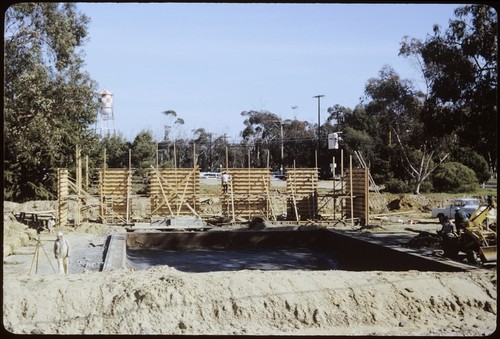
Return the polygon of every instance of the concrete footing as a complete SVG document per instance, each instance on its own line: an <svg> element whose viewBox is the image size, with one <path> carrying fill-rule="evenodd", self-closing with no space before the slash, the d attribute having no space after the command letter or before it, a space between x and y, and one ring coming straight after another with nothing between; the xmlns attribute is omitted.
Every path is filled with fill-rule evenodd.
<svg viewBox="0 0 500 339"><path fill-rule="evenodd" d="M410 270L433 271L463 271L474 268L445 259L425 257L419 254L387 247L330 230L324 229L301 231L303 230L277 231L267 229L259 231L243 229L234 231L184 232L141 232L121 233L112 235L103 267L103 271L127 267L127 249L142 248L148 248L166 250L176 250L242 248L309 248L328 253L347 264L348 270L359 271L379 270L384 271L405 271Z"/></svg>

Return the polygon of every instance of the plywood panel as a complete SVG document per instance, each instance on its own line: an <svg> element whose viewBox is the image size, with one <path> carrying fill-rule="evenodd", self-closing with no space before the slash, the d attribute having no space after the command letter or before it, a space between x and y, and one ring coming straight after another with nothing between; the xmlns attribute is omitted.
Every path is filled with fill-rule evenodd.
<svg viewBox="0 0 500 339"><path fill-rule="evenodd" d="M106 207L102 209L103 222L116 222L115 218L118 216L123 219L127 219L127 197L130 193L131 171L127 169L119 168L107 168L104 170L100 169L100 185L101 203Z"/></svg>
<svg viewBox="0 0 500 339"><path fill-rule="evenodd" d="M168 216L179 215L193 215L193 210L196 211L198 206L197 197L199 196L200 184L200 173L199 168L181 168L176 169L172 168L152 169L150 172L150 182L149 191L151 202L151 213L154 215Z"/></svg>
<svg viewBox="0 0 500 339"><path fill-rule="evenodd" d="M299 220L315 219L317 214L317 203L318 181L318 170L315 168L297 168L287 170L287 186L286 190L287 194L287 219L295 220L297 219L296 212L298 215Z"/></svg>
<svg viewBox="0 0 500 339"><path fill-rule="evenodd" d="M224 215L228 216L232 216L234 211L234 216L249 219L253 217L262 217L269 218L269 203L267 193L270 189L270 171L266 168L231 168L226 170L230 177L230 182L227 194L222 196L222 210Z"/></svg>
<svg viewBox="0 0 500 339"><path fill-rule="evenodd" d="M359 168L355 169L352 169L352 188L350 184L350 180L346 180L347 188L348 193L352 190L353 197L354 196L352 205L353 213L353 217L359 219L362 225L369 223L369 207L368 203L369 193L368 169L364 168ZM346 209L348 212L350 218L351 203L350 199L346 199ZM347 178L349 178L351 174L347 173Z"/></svg>

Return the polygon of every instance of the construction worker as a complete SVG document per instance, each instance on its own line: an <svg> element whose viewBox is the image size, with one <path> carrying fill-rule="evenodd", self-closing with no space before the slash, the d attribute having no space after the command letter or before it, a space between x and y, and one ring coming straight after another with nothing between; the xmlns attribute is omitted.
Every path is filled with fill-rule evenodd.
<svg viewBox="0 0 500 339"><path fill-rule="evenodd" d="M47 222L47 228L49 232L49 234L51 234L56 223L55 220L54 216L51 216L49 220Z"/></svg>
<svg viewBox="0 0 500 339"><path fill-rule="evenodd" d="M70 247L68 241L63 237L63 233L59 231L57 234L57 237L54 243L54 254L56 259L58 263L59 271L60 274L68 274L69 257L70 251Z"/></svg>
<svg viewBox="0 0 500 339"><path fill-rule="evenodd" d="M444 256L454 259L457 257L458 251L457 237L454 232L454 226L448 216L444 216L442 223L442 228L440 232L442 239L442 247L444 251Z"/></svg>
<svg viewBox="0 0 500 339"><path fill-rule="evenodd" d="M228 188L229 175L224 171L221 177L222 182L222 186L223 194L227 194Z"/></svg>
<svg viewBox="0 0 500 339"><path fill-rule="evenodd" d="M443 219L441 232L444 236L445 235L453 234L453 230L454 226L452 222L450 221L448 216L444 216Z"/></svg>
<svg viewBox="0 0 500 339"><path fill-rule="evenodd" d="M469 220L470 215L459 208L461 207L456 207L455 210L455 216L454 214L456 228L458 233L465 228L465 222L466 224Z"/></svg>

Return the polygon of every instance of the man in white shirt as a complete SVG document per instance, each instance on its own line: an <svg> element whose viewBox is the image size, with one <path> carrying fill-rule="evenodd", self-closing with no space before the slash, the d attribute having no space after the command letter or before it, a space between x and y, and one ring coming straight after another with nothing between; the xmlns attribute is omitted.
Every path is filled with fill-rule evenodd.
<svg viewBox="0 0 500 339"><path fill-rule="evenodd" d="M228 188L229 174L228 176L227 172L223 172L222 177L221 175L222 183L223 194L227 194Z"/></svg>
<svg viewBox="0 0 500 339"><path fill-rule="evenodd" d="M59 271L60 274L68 274L69 257L70 247L68 242L63 236L62 232L58 232L57 237L54 244L54 254L56 259L58 263Z"/></svg>

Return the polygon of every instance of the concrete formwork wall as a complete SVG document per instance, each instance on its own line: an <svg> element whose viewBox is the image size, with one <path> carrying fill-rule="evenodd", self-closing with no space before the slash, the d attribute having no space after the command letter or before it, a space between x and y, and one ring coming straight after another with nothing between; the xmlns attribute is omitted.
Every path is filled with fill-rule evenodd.
<svg viewBox="0 0 500 339"><path fill-rule="evenodd" d="M230 177L230 181L227 194L222 199L222 213L227 216L234 216L246 218L259 217L264 217L268 218L269 210L270 172L268 168L230 168L226 170Z"/></svg>
<svg viewBox="0 0 500 339"><path fill-rule="evenodd" d="M199 195L200 187L200 172L198 167L189 169L176 169L172 168L164 169L155 169L150 171L150 176L149 191L151 202L151 214L163 216L190 215L197 209L198 203L197 199Z"/></svg>
<svg viewBox="0 0 500 339"><path fill-rule="evenodd" d="M68 220L68 213L69 209L68 205L69 189L68 169L58 168L57 173L58 182L57 186L58 202L56 226L63 226L67 224Z"/></svg>
<svg viewBox="0 0 500 339"><path fill-rule="evenodd" d="M117 168L107 168L100 171L100 188L101 210L101 216L104 222L117 222L121 219L122 221L127 219L127 211L128 213L127 203L129 203L130 187L131 171L127 169Z"/></svg>
<svg viewBox="0 0 500 339"><path fill-rule="evenodd" d="M315 219L317 212L318 175L318 169L314 168L296 168L296 169L287 169L287 184L286 188L287 196L287 219L292 220L300 220Z"/></svg>
<svg viewBox="0 0 500 339"><path fill-rule="evenodd" d="M369 223L369 206L368 201L369 195L368 186L369 188L368 179L368 169L364 168L360 168L358 169L352 169L352 188L350 185L350 175L348 172L346 177L347 187L347 191L350 192L352 191L353 198L352 207L353 213L353 217L360 219L360 223L364 225ZM351 210L351 201L348 197L346 200L346 210L349 211ZM350 214L346 217L350 218Z"/></svg>

